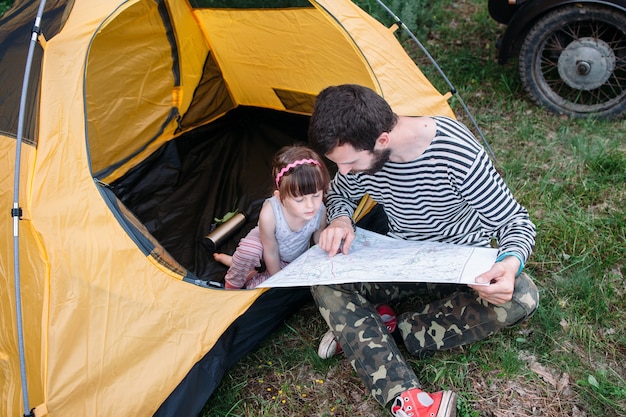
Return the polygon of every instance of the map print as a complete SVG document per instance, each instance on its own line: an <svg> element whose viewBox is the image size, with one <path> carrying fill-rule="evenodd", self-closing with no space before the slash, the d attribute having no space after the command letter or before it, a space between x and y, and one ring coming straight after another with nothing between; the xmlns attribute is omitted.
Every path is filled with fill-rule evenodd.
<svg viewBox="0 0 626 417"><path fill-rule="evenodd" d="M476 276L490 269L497 256L497 249L441 243L399 240L362 229L358 227L348 255L338 254L330 259L327 253L315 245L291 263L262 283L257 287L288 287L360 282L422 282L466 284L473 283Z"/></svg>

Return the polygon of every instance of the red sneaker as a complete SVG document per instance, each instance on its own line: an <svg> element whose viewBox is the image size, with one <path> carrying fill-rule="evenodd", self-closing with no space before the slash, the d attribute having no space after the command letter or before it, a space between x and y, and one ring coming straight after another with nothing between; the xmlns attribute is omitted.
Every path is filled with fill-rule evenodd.
<svg viewBox="0 0 626 417"><path fill-rule="evenodd" d="M425 392L418 388L414 388L401 393L393 402L391 408L392 414L396 417L456 417L456 394L451 391L441 391L431 394Z"/></svg>
<svg viewBox="0 0 626 417"><path fill-rule="evenodd" d="M327 359L331 357L342 353L343 351L331 330L328 330L321 339L318 349L318 356L323 359ZM397 318L395 313L391 307L385 303L377 307L377 311L385 324L390 334L395 331L397 324Z"/></svg>
<svg viewBox="0 0 626 417"><path fill-rule="evenodd" d="M397 319L396 314L390 306L386 304L383 304L377 307L377 311L386 325L389 333L393 333L395 331L397 324Z"/></svg>

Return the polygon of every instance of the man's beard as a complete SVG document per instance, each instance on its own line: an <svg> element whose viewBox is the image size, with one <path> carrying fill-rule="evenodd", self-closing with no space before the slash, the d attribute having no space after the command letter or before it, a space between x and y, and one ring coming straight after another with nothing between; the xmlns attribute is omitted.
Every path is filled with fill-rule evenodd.
<svg viewBox="0 0 626 417"><path fill-rule="evenodd" d="M373 150L372 153L374 155L374 159L371 166L367 169L362 171L366 174L373 175L382 169L385 163L389 161L391 150L386 148L385 150L379 151Z"/></svg>

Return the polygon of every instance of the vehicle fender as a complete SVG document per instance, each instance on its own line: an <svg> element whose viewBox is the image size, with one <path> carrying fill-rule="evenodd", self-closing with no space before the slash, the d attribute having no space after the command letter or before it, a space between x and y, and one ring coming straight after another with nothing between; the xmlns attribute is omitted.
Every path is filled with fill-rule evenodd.
<svg viewBox="0 0 626 417"><path fill-rule="evenodd" d="M546 0L542 1L528 1L523 4L510 20L504 33L499 41L498 62L505 65L509 58L518 48L526 34L530 29L536 20L550 11L571 4L586 4L603 5L612 8L618 9L626 13L626 0L610 0L598 1L576 0Z"/></svg>

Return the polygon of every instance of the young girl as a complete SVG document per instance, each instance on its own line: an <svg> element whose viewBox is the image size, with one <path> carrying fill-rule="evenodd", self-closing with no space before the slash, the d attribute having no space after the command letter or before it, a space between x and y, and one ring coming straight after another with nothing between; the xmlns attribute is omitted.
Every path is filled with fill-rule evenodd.
<svg viewBox="0 0 626 417"><path fill-rule="evenodd" d="M293 145L282 148L274 157L272 173L276 187L272 196L264 202L260 212L258 225L241 240L235 253L231 256L221 253L214 254L215 260L230 267L225 276L225 285L226 289L254 288L307 250L310 246L311 236L316 244L320 235L326 224L326 211L323 201L329 182L329 172L318 154L306 146ZM266 270L260 273L254 269L261 266L261 260L265 262Z"/></svg>

